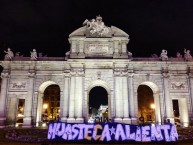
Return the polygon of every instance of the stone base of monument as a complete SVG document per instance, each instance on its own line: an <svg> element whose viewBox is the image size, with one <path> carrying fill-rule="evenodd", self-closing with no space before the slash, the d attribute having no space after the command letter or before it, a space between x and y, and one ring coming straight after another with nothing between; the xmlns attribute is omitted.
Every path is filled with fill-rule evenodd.
<svg viewBox="0 0 193 145"><path fill-rule="evenodd" d="M5 126L5 122L6 118L5 117L1 117L0 120L0 128L4 128Z"/></svg>
<svg viewBox="0 0 193 145"><path fill-rule="evenodd" d="M75 118L67 118L67 123L75 123L75 121L76 123Z"/></svg>
<svg viewBox="0 0 193 145"><path fill-rule="evenodd" d="M174 118L170 117L166 118L166 123L170 123L173 124L175 123Z"/></svg>
<svg viewBox="0 0 193 145"><path fill-rule="evenodd" d="M123 119L121 118L115 118L114 121L116 123L122 123Z"/></svg>
<svg viewBox="0 0 193 145"><path fill-rule="evenodd" d="M136 118L131 118L131 124L137 125L138 124L137 120L139 119Z"/></svg>
<svg viewBox="0 0 193 145"><path fill-rule="evenodd" d="M84 119L82 118L76 118L76 123L84 123Z"/></svg>
<svg viewBox="0 0 193 145"><path fill-rule="evenodd" d="M131 119L129 118L123 118L122 123L127 124L131 124Z"/></svg>
<svg viewBox="0 0 193 145"><path fill-rule="evenodd" d="M31 117L25 117L23 120L22 128L31 128L32 127L31 122Z"/></svg>
<svg viewBox="0 0 193 145"><path fill-rule="evenodd" d="M61 122L67 122L67 118L66 117L62 117L61 120Z"/></svg>

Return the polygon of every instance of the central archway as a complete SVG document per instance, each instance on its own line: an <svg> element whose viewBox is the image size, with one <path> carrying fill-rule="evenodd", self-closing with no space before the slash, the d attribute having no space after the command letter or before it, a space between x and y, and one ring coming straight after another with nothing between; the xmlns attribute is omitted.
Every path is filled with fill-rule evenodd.
<svg viewBox="0 0 193 145"><path fill-rule="evenodd" d="M89 114L89 118L88 122L90 123L97 122L107 122L108 118L108 94L105 88L99 86L95 86L97 87L92 88L90 92L89 93L89 103L88 103L89 105L88 110Z"/></svg>
<svg viewBox="0 0 193 145"><path fill-rule="evenodd" d="M89 115L89 105L90 91L92 94L92 89L94 89L94 90L98 88L98 87L101 88L102 92L103 90L105 94L106 92L106 97L108 104L107 106L106 105L101 107L102 108L105 110L109 111L108 112L107 118L110 119L111 119L112 114L111 113L111 93L109 85L104 81L102 80L97 80L93 81L88 87L87 92L87 104L84 105L86 105L85 108L86 115L84 115L88 117L86 117L86 121L88 121L90 116ZM108 106L108 109L106 108Z"/></svg>

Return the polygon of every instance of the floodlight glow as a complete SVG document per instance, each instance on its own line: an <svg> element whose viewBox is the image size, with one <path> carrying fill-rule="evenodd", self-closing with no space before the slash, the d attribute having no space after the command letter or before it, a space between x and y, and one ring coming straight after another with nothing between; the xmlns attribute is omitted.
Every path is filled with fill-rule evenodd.
<svg viewBox="0 0 193 145"><path fill-rule="evenodd" d="M153 109L155 109L155 104L152 104L149 106Z"/></svg>
<svg viewBox="0 0 193 145"><path fill-rule="evenodd" d="M46 109L48 108L48 104L43 104L43 108Z"/></svg>

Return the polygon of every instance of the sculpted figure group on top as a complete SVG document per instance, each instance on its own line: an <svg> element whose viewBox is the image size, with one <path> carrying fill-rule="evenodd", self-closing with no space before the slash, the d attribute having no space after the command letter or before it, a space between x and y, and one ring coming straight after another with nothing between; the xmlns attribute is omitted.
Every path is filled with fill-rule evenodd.
<svg viewBox="0 0 193 145"><path fill-rule="evenodd" d="M190 50L186 50L186 48L184 48L184 61L191 61L192 59L192 57L190 53ZM160 59L163 61L167 61L168 59L167 52L168 51L163 49L160 55ZM178 52L177 51L176 57L178 58L182 58L182 55Z"/></svg>
<svg viewBox="0 0 193 145"><path fill-rule="evenodd" d="M4 59L4 60L8 60L12 61L14 57L14 54L12 50L10 49L12 48L8 48L7 51L3 51L6 53ZM34 50L31 52L29 53L31 53L30 57L32 57L29 59L33 60L37 60L38 56L37 55L36 49L32 49ZM19 52L16 52L16 56L19 57Z"/></svg>

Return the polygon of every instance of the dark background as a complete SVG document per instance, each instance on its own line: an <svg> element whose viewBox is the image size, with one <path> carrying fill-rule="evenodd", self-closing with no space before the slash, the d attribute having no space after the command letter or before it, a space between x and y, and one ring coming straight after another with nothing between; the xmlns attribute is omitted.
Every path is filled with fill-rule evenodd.
<svg viewBox="0 0 193 145"><path fill-rule="evenodd" d="M10 47L15 52L20 52L26 56L30 56L30 51L35 48L37 51L52 57L56 56L63 57L66 51L70 49L68 41L68 37L70 33L82 26L83 21L86 19L91 19L100 14L103 18L105 25L109 26L113 25L121 29L130 35L130 42L128 45L128 50L132 52L134 57L148 57L155 52L158 56L163 48L164 49L168 50L168 57L175 57L178 50L183 55L183 49L186 48L193 51L193 1L161 0L0 0L0 59L2 60L5 53L3 51Z"/></svg>

